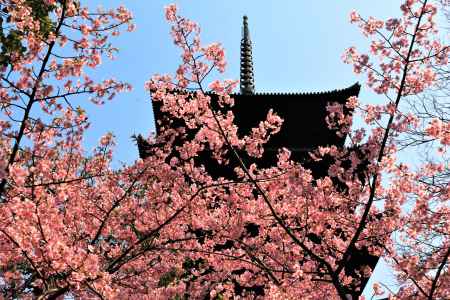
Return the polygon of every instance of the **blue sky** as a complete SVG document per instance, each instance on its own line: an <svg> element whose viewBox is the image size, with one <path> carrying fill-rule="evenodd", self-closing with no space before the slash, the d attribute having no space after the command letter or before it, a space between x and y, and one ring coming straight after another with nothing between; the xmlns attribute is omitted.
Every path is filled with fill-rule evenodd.
<svg viewBox="0 0 450 300"><path fill-rule="evenodd" d="M230 0L226 1L188 0L173 1L155 0L139 1L127 0L90 0L88 4L94 6L99 3L108 8L123 4L133 12L137 28L135 32L127 33L114 40L115 44L120 50L116 60L111 62L106 61L96 72L95 77L99 79L114 77L131 83L135 89L131 92L119 95L116 99L100 108L88 104L87 109L92 125L86 139L86 150L91 149L104 133L112 131L116 137L117 144L114 164L133 162L138 156L136 147L132 143L130 136L135 133L147 135L155 128L149 96L143 89L144 82L152 75L158 73L174 73L179 62L179 53L169 37L169 27L163 18L163 7L170 3L177 3L183 15L199 23L202 28L202 43L220 42L225 46L228 63L227 71L220 78L239 79L239 53L242 17L245 13L249 18L249 24L253 46L256 91L286 92L321 91L348 87L357 81L362 83L363 87L360 98L363 103L371 103L380 101L379 96L370 93L364 85L364 78L353 75L351 66L343 64L340 56L347 47L355 45L366 50L370 42L364 38L356 27L349 23L349 12L355 8L361 15L382 18L399 15L399 0L349 0L341 1L319 0L312 1L298 0L271 1L267 0ZM374 279L389 284L393 283L392 276L385 264L379 264ZM366 296L371 296L368 290Z"/></svg>

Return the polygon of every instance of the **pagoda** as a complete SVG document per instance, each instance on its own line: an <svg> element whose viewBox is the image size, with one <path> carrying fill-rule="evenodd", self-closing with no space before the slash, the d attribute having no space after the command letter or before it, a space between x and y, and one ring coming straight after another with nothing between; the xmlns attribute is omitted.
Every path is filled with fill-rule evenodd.
<svg viewBox="0 0 450 300"><path fill-rule="evenodd" d="M231 109L234 115L239 134L247 134L252 128L257 127L260 121L265 119L270 108L284 120L280 132L272 136L264 148L264 154L260 159L247 156L244 152L239 152L242 159L246 164L255 163L261 168L272 166L276 161L276 156L280 148L286 148L291 151L291 158L311 170L315 180L327 176L329 163L318 163L311 160L309 153L321 146L329 146L334 145L340 148L344 147L346 136L337 135L335 130L329 129L325 120L327 113L327 103L334 102L344 105L349 97L359 95L360 85L356 83L348 87L331 91L298 93L264 93L256 92L255 85L252 52L252 45L248 25L248 18L244 15L243 22L240 55L240 92L230 95L234 100L234 105ZM357 271L364 266L369 266L372 271L378 261L378 257L370 255L367 249L354 249L344 270L346 275L356 278L359 283L355 285L350 285L346 287L350 299L357 299L361 294L368 279ZM196 163L204 166L211 176L231 178L235 175L233 169L239 165L230 158L229 164L220 164L212 158L208 151L204 151L197 159ZM161 134L162 128L167 125L170 118L161 109L161 101L152 102L157 135ZM136 138L140 157L144 159L151 154L152 147L140 135ZM213 105L217 98L214 94L209 94ZM178 126L176 122L170 122L171 126ZM310 238L320 241L320 237L312 237ZM352 114L351 110L345 113Z"/></svg>

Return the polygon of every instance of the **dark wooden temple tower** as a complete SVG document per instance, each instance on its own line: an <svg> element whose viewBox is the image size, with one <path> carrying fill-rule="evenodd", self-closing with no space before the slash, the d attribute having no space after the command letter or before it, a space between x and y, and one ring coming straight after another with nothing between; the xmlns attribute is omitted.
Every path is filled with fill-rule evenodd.
<svg viewBox="0 0 450 300"><path fill-rule="evenodd" d="M331 91L311 93L261 93L255 92L255 87L252 54L252 44L249 33L247 17L244 16L243 23L241 45L240 80L240 93L232 94L236 104L232 107L235 118L235 122L238 127L238 134L248 134L252 128L257 127L260 121L265 119L270 108L284 120L283 125L280 132L273 136L266 145L264 156L255 161L260 167L267 167L274 163L278 149L284 147L290 150L294 160L305 163L309 157L308 152L313 150L320 146L335 145L339 147L344 146L345 137L338 137L333 130L328 129L325 119L327 114L326 107L329 102L337 102L343 105L350 96L358 96L361 86L357 83L347 88ZM230 167L218 165L206 154L200 161L217 176L225 176L230 173ZM168 118L166 114L160 110L161 102L153 102L154 117L156 121L156 132L158 136L161 132L162 125L167 124ZM145 156L145 147L141 139L140 156ZM311 165L311 168L316 169L317 175L325 175L326 170L320 170ZM177 127L179 123L171 119L172 125ZM214 94L210 94L213 103L216 98Z"/></svg>
<svg viewBox="0 0 450 300"><path fill-rule="evenodd" d="M325 119L327 114L326 107L329 102L337 102L343 105L350 96L358 96L360 89L360 85L356 83L349 87L331 91L311 93L259 93L255 91L255 86L252 56L252 46L248 26L248 18L244 16L243 22L241 46L240 79L240 93L231 95L235 100L235 104L232 108L240 134L248 134L252 128L258 126L259 122L265 119L269 110L273 109L284 121L280 132L274 135L266 145L263 157L259 159L249 158L244 153L240 153L245 163L256 162L259 167L267 167L273 165L276 161L276 155L279 149L284 147L290 150L292 159L301 163L312 170L314 177L319 178L327 175L328 166L312 162L308 153L320 146L336 145L338 147L344 147L345 137L338 137L334 131L328 128ZM206 152L197 158L196 163L204 165L207 171L214 177L234 177L233 168L237 165L234 161L227 165L220 165ZM350 276L362 265L368 265L373 269L378 261L378 257L373 257L365 250L354 250L345 272ZM161 111L160 102L153 102L153 106L157 135L161 133L161 124L167 124L168 116ZM150 155L152 146L148 145L142 137L138 135L137 140L140 157L144 158ZM359 286L349 287L348 292L352 299L357 299L369 278L359 278L363 280ZM210 94L213 103L217 98L214 94ZM171 124L179 124L175 121Z"/></svg>

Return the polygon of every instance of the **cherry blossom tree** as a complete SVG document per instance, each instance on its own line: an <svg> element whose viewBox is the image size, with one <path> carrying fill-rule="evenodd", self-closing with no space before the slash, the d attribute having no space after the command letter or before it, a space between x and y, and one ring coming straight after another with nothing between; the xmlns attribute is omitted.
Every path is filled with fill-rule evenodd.
<svg viewBox="0 0 450 300"><path fill-rule="evenodd" d="M107 11L90 11L77 1L1 1L2 10L9 15L2 23L2 35L11 41L12 37L20 37L12 42L19 47L4 47L2 55L8 59L2 61L0 91L0 104L2 115L0 123L0 192L2 221L0 226L2 295L6 298L55 298L71 290L66 283L70 281L80 289L90 272L95 272L96 258L91 255L82 237L92 222L87 219L78 219L77 214L88 206L79 197L80 185L93 189L97 177L112 173L109 168L111 136L107 135L102 139L98 149L88 157L84 154L81 145L83 132L89 127L85 111L74 103L81 97L100 104L106 99L113 98L116 93L129 88L127 84L111 79L96 83L87 75L86 68L95 69L101 62L102 56L112 56L115 50L108 42L109 36L119 34L118 27L128 24L132 30L131 15L125 8ZM76 219L82 222L75 224Z"/></svg>
<svg viewBox="0 0 450 300"><path fill-rule="evenodd" d="M111 168L113 141L112 133L102 137L97 148L89 153L82 148L83 135L90 125L82 104L86 99L100 105L131 86L114 79L96 82L87 75L98 67L105 56L113 56L115 49L108 41L125 26L132 31L132 16L125 8L91 11L76 0L42 1L46 29L42 31L42 18L36 18L34 1L9 0L2 3L10 17L2 31L11 30L26 38L21 47L8 48L7 61L1 68L0 99L2 117L0 124L0 291L4 298L55 299L59 297L115 299L223 299L234 297L280 299L358 299L363 285L372 272L372 264L354 264L357 256L375 260L383 254L396 269L403 288L392 297L433 299L448 298L448 203L449 197L447 148L450 140L448 118L422 118L401 105L436 85L436 67L447 67L449 49L437 39L435 19L438 8L429 0L407 0L401 7L403 17L384 22L352 13L351 18L372 41L370 57L350 47L343 57L359 73L367 73L367 84L387 99L385 106L362 105L352 96L344 106L329 103L327 123L350 141L346 148L322 147L311 153L311 162L327 164L328 175L316 179L309 169L291 160L288 149L280 149L276 165L262 169L250 160L262 156L265 143L281 129L283 121L273 110L267 111L267 118L245 135L239 135L232 111L234 101L230 95L238 82L209 80L214 71L223 72L227 64L221 44L201 45L198 24L179 15L174 4L165 9L174 42L181 50L181 63L175 75L155 75L145 86L167 117L161 122L159 135L146 140L138 136L145 158L118 169ZM431 160L414 169L401 160L400 146L412 132L420 134L434 145ZM197 157L206 152L222 166L234 165L233 176L217 178L208 173ZM367 129L351 129L352 117L360 112L367 124Z"/></svg>

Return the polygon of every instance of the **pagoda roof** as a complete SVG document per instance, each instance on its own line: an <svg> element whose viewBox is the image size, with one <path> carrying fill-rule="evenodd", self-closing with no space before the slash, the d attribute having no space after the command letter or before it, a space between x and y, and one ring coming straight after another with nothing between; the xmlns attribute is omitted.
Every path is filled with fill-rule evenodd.
<svg viewBox="0 0 450 300"><path fill-rule="evenodd" d="M342 148L346 138L337 136L335 131L328 128L325 119L327 115L326 107L329 102L336 102L344 105L350 96L358 96L360 89L360 85L356 83L351 86L343 89L322 92L294 93L265 93L243 94L231 94L235 104L230 108L235 117L235 123L238 127L238 134L243 135L249 134L252 128L257 127L261 121L265 120L270 109L284 120L280 131L272 136L264 148L265 152L261 159L249 159L248 162L255 162L261 167L266 167L274 164L279 149L284 147L290 150L294 160L302 162L309 158L308 152L313 150L320 146L326 146L335 145ZM161 111L161 101L152 101L157 133L160 134L161 126L166 125L169 118L172 127L184 126L183 122L169 117L167 113ZM206 154L201 160L206 165L215 165L214 161L209 159ZM213 107L217 101L217 94L209 93ZM186 130L191 134L195 134L196 130ZM179 93L192 93L184 91L175 91ZM216 171L218 166L213 166Z"/></svg>

